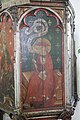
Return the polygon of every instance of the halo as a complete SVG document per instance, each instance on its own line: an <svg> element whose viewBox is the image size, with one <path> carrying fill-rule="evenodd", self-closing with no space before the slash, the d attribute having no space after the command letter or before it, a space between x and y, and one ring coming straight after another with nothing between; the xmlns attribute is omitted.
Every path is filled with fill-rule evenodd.
<svg viewBox="0 0 80 120"><path fill-rule="evenodd" d="M38 38L32 46L33 52L41 55L45 55L49 53L51 49L51 45L50 41L44 38Z"/></svg>

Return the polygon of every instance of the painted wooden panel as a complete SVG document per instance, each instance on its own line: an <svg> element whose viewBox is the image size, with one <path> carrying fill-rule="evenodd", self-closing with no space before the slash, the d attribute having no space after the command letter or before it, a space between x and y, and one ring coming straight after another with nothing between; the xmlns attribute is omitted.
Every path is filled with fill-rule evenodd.
<svg viewBox="0 0 80 120"><path fill-rule="evenodd" d="M41 8L40 8L32 11L25 15L21 22L20 31L21 52L21 75L22 77L21 82L21 86L22 102L25 109L33 109L48 108L56 106L62 106L64 102L63 95L64 94L63 92L64 90L62 84L62 83L64 83L63 75L64 77L63 70L63 43L63 27L61 22L57 16L52 12L48 10Z"/></svg>
<svg viewBox="0 0 80 120"><path fill-rule="evenodd" d="M14 104L14 68L13 64L14 54L14 49L13 36L13 32L11 28L12 22L11 18L10 17L7 13L3 13L0 18L0 102L5 102L3 103L8 102L9 105L13 106Z"/></svg>
<svg viewBox="0 0 80 120"><path fill-rule="evenodd" d="M48 107L58 105L62 105L62 25L59 20L58 17L49 11L42 9L38 9L35 11L33 11L24 17L21 24L21 53L22 59L21 57L22 66L22 83L26 90L26 94L23 99L25 105L29 105L27 107L37 108L44 107ZM25 80L26 84L24 83L23 83Z"/></svg>

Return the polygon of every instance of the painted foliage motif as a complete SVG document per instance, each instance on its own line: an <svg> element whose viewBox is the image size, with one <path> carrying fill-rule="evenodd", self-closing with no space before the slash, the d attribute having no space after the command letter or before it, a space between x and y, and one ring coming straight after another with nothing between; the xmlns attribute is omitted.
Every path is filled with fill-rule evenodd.
<svg viewBox="0 0 80 120"><path fill-rule="evenodd" d="M0 102L5 102L7 101L9 105L12 105L10 106L14 105L14 79L13 64L14 53L13 50L14 52L13 45L14 47L13 42L13 32L11 28L12 22L11 18L10 17L7 13L5 13L1 15L0 20Z"/></svg>
<svg viewBox="0 0 80 120"><path fill-rule="evenodd" d="M24 108L42 108L60 105L61 106L63 102L62 85L63 72L62 67L62 36L63 32L62 25L59 19L55 14L48 10L46 10L42 8L40 9L40 8L34 10L29 13L22 19L20 29L21 50L21 62L22 82L21 86L22 88L22 101L24 105Z"/></svg>

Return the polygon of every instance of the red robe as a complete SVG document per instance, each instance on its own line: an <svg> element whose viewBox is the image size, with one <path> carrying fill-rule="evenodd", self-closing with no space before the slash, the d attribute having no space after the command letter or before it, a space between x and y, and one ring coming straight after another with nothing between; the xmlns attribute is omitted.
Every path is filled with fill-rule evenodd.
<svg viewBox="0 0 80 120"><path fill-rule="evenodd" d="M30 105L30 106L34 108L49 107L54 106L54 105L56 98L55 92L56 90L56 86L55 81L57 84L57 79L59 82L59 77L57 75L54 71L53 69L53 65L52 60L50 55L48 55L50 54L46 55L45 65L44 63L43 67L40 61L40 57L39 55L36 63L37 65L37 69L34 70L33 75L32 75L29 83L27 95L26 99L26 103ZM43 72L45 69L46 73L46 79L44 80L39 77L40 69L41 71L41 65L42 67Z"/></svg>

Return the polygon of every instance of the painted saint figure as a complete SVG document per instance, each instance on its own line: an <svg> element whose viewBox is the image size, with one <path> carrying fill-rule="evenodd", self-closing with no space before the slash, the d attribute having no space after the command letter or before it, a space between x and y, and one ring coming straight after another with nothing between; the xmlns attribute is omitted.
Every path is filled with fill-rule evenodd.
<svg viewBox="0 0 80 120"><path fill-rule="evenodd" d="M27 95L26 99L26 103L30 105L30 107L36 108L45 107L54 106L54 105L56 98L55 89L56 85L55 87L55 82L57 83L58 80L61 79L61 73L59 76L58 75L56 80L56 76L57 72L54 71L52 60L51 55L50 57L51 44L48 39L42 38L38 38L34 44L32 45L33 53L38 55L37 60L34 59L34 57L33 57L33 61L35 68L34 66L34 71L30 79L28 87Z"/></svg>
<svg viewBox="0 0 80 120"><path fill-rule="evenodd" d="M53 63L54 63L53 60L56 62L56 58L54 59L51 58L55 58L50 54L55 55L51 52L56 52L52 50L54 49L52 47L51 49L51 44L55 43L54 38L52 42L50 41L52 40L51 37L49 37L51 25L50 27L48 23L44 18L37 18L32 21L35 21L31 23L28 21L26 22L30 25L25 29L24 27L25 35L27 36L25 37L24 38L26 42L25 42L26 47L24 47L23 42L24 44L23 38L22 36L22 49L23 47L24 51L22 51L22 65L21 65L23 69L22 70L23 74L22 87L22 93L23 97L22 97L24 105L24 107L34 108L38 108L49 107L57 105L62 104L62 74L59 69L56 69L59 67L54 68ZM26 18L24 21L25 21L28 19ZM46 39L49 38L50 38L50 40ZM26 55L25 52L25 48L26 50ZM52 30L54 29L53 27ZM22 35L23 36L23 32ZM55 47L54 45L53 47Z"/></svg>

